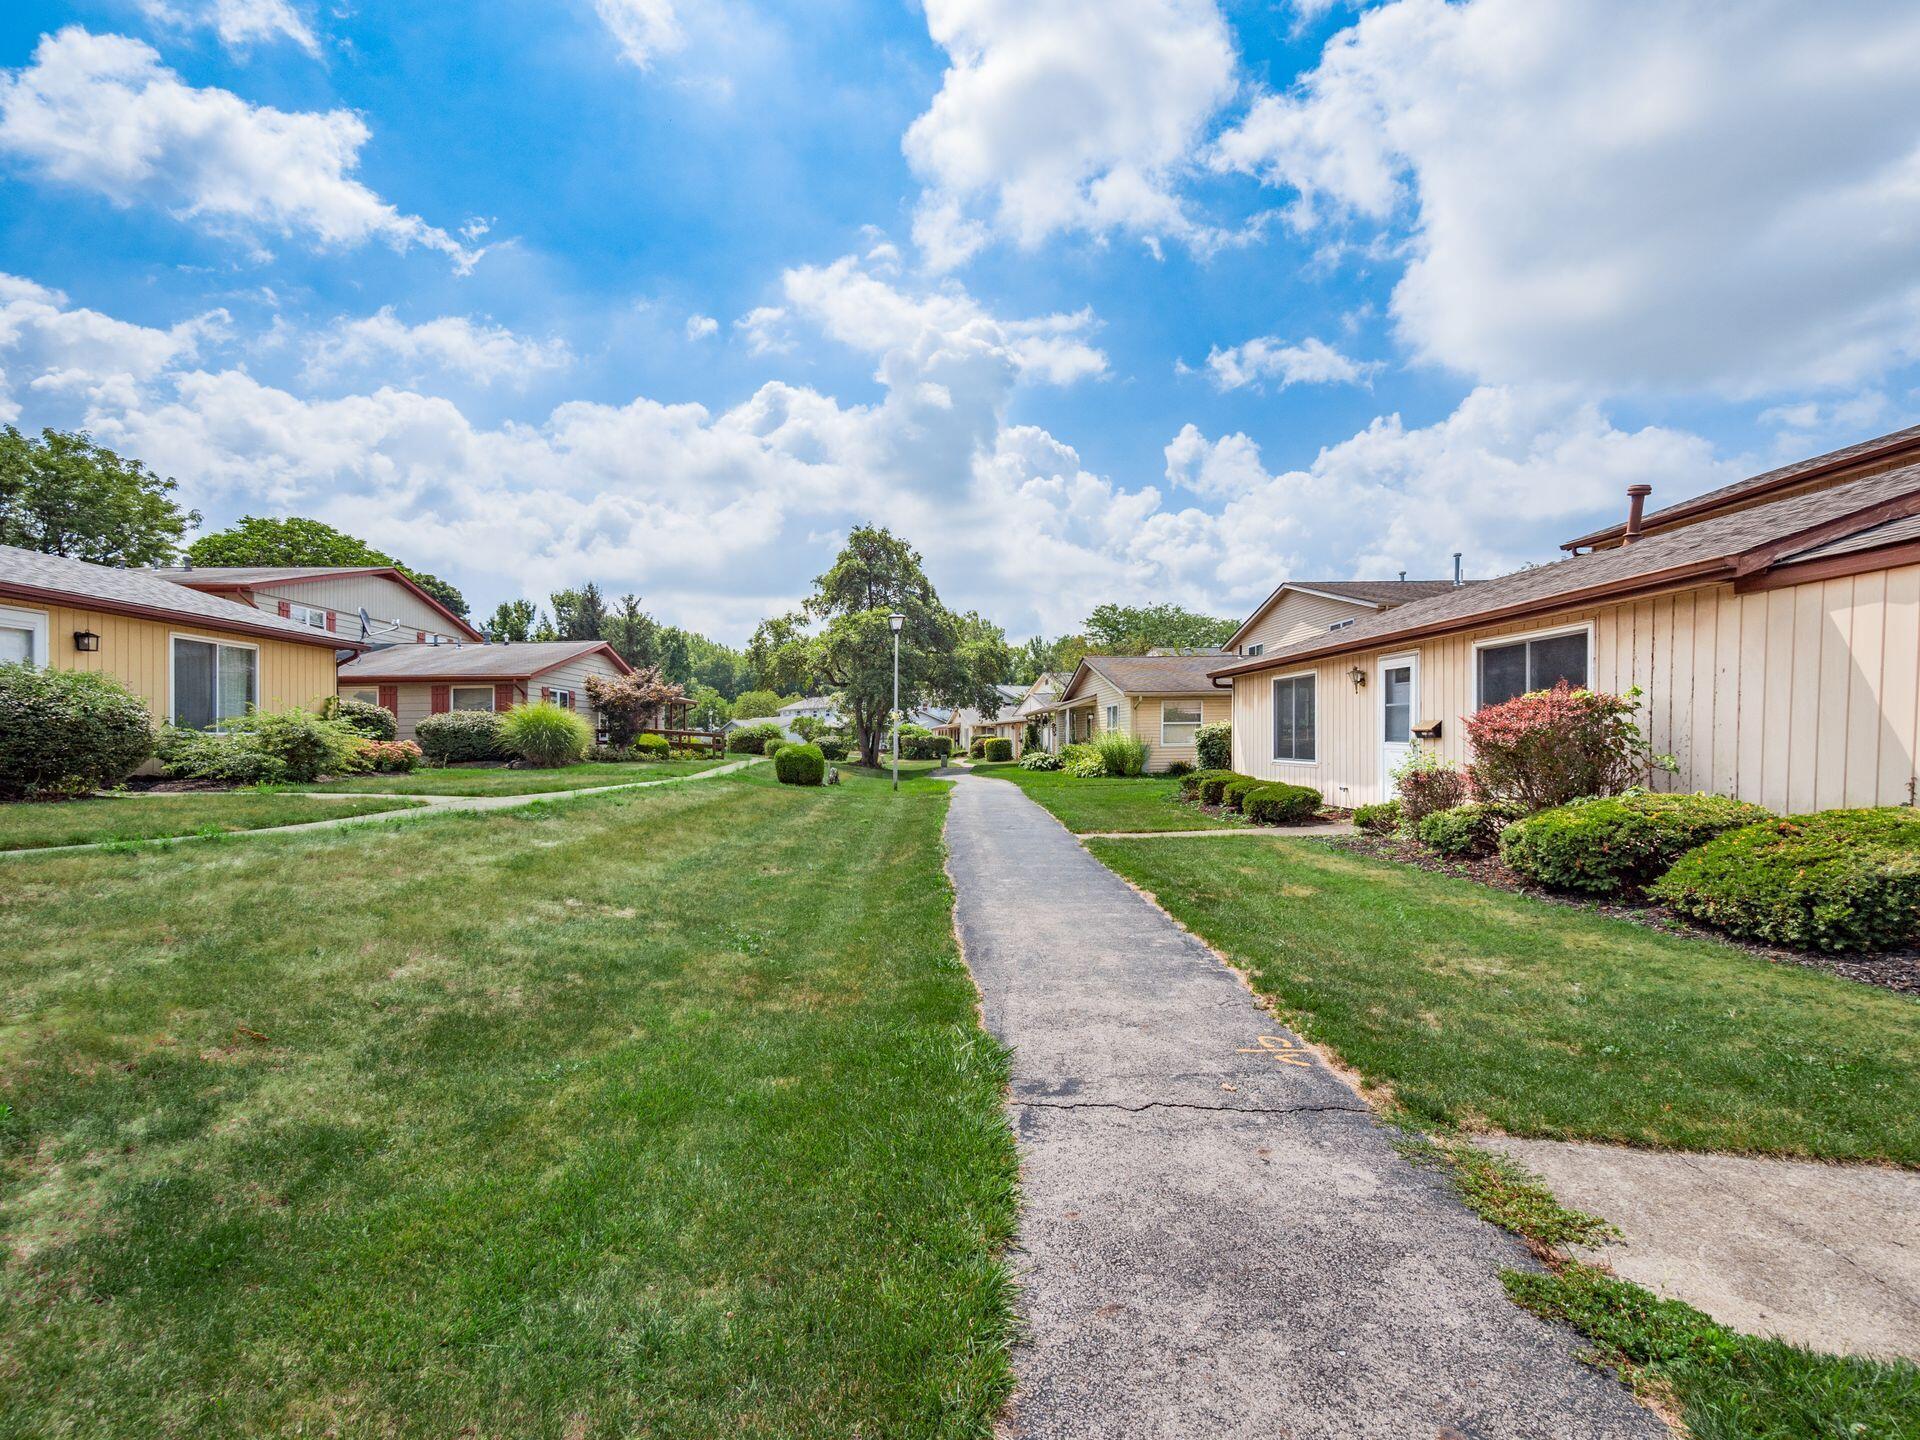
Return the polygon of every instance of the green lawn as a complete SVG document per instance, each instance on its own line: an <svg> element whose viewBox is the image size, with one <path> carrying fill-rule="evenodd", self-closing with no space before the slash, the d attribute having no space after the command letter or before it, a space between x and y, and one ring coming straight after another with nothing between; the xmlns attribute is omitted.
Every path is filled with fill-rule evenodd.
<svg viewBox="0 0 1920 1440"><path fill-rule="evenodd" d="M745 775L504 812L425 817L406 827L258 838L243 846L21 858L0 897L0 1224L10 1247L0 1283L0 1435L710 1437L986 1436L1009 1384L1010 1281L998 1256L1014 1225L1015 1156L1000 1105L1006 1057L977 1027L974 990L956 952L941 841L946 785L915 778L897 798L871 779L811 790L777 786L761 767Z"/></svg>
<svg viewBox="0 0 1920 1440"><path fill-rule="evenodd" d="M1635 924L1307 844L1225 839L1200 842L1094 841L1093 852L1247 970L1258 990L1423 1123L1499 1129L1516 1134L1682 1148L1920 1164L1920 1005L1895 993L1760 959L1717 942L1668 936Z"/></svg>
<svg viewBox="0 0 1920 1440"><path fill-rule="evenodd" d="M412 807L405 801L374 798L335 801L299 795L243 792L84 799L60 802L0 804L0 851L185 835L223 833Z"/></svg>
<svg viewBox="0 0 1920 1440"><path fill-rule="evenodd" d="M1178 780L1164 777L1108 778L1087 779L1069 776L1059 771L1024 771L1015 763L973 765L972 772L1014 782L1076 834L1107 831L1144 833L1186 830L1251 828L1239 815L1215 816L1179 799Z"/></svg>
<svg viewBox="0 0 1920 1440"><path fill-rule="evenodd" d="M427 768L409 774L367 775L292 787L298 790L350 793L419 794L470 796L475 795L520 795L612 785L698 773L722 762L704 759L649 762L586 763L549 769L466 768ZM729 761L746 757L728 756Z"/></svg>

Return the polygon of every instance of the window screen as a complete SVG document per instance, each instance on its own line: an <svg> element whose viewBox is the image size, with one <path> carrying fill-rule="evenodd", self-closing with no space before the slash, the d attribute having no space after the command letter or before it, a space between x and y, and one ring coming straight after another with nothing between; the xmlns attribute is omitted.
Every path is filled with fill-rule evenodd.
<svg viewBox="0 0 1920 1440"><path fill-rule="evenodd" d="M1479 653L1479 704L1485 708L1533 691L1551 688L1562 680L1576 689L1588 684L1588 636L1584 631L1480 648Z"/></svg>
<svg viewBox="0 0 1920 1440"><path fill-rule="evenodd" d="M30 628L0 627L0 663L32 663L36 661L33 643L34 633Z"/></svg>
<svg viewBox="0 0 1920 1440"><path fill-rule="evenodd" d="M1275 680L1273 690L1274 732L1274 759L1312 762L1315 758L1315 676L1308 675Z"/></svg>
<svg viewBox="0 0 1920 1440"><path fill-rule="evenodd" d="M1199 703L1167 701L1162 705L1162 744L1171 747L1192 746L1195 742L1195 736L1202 719L1202 711Z"/></svg>
<svg viewBox="0 0 1920 1440"><path fill-rule="evenodd" d="M258 699L258 652L248 647L223 645L212 642L178 638L173 640L173 724L203 730L246 714Z"/></svg>
<svg viewBox="0 0 1920 1440"><path fill-rule="evenodd" d="M1383 670L1383 700L1384 740L1389 743L1409 743L1411 738L1411 719L1413 696L1413 671L1411 666L1393 666Z"/></svg>

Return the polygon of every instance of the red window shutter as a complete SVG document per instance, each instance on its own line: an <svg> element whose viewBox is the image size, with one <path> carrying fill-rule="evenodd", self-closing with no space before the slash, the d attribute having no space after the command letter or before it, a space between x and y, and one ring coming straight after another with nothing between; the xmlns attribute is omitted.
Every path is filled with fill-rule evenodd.
<svg viewBox="0 0 1920 1440"><path fill-rule="evenodd" d="M497 682L494 687L494 707L496 711L505 711L513 707L514 703L515 687L510 683L501 683Z"/></svg>
<svg viewBox="0 0 1920 1440"><path fill-rule="evenodd" d="M451 712L451 686L447 684L433 684L430 690L430 712L436 714Z"/></svg>
<svg viewBox="0 0 1920 1440"><path fill-rule="evenodd" d="M277 601L277 613L282 618L290 618L290 602L283 600Z"/></svg>
<svg viewBox="0 0 1920 1440"><path fill-rule="evenodd" d="M397 715L399 702L399 688L397 684L380 684L378 688L379 703L381 707L393 712Z"/></svg>
<svg viewBox="0 0 1920 1440"><path fill-rule="evenodd" d="M331 633L337 633L337 617L336 613L329 610L326 614L325 620L327 631Z"/></svg>
<svg viewBox="0 0 1920 1440"><path fill-rule="evenodd" d="M540 690L540 697L543 702L550 702L553 697L551 688L543 685Z"/></svg>
<svg viewBox="0 0 1920 1440"><path fill-rule="evenodd" d="M420 643L424 644L426 640L426 636L424 632L416 631L416 643Z"/></svg>

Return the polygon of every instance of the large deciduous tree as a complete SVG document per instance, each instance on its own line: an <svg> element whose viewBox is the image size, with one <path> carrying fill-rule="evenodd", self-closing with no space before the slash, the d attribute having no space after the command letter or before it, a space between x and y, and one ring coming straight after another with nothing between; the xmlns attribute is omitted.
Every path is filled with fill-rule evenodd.
<svg viewBox="0 0 1920 1440"><path fill-rule="evenodd" d="M459 589L433 575L415 569L328 524L304 517L244 517L234 525L196 540L186 551L191 563L201 566L391 566L426 591L453 613L464 618L470 609Z"/></svg>
<svg viewBox="0 0 1920 1440"><path fill-rule="evenodd" d="M1223 646L1239 627L1237 619L1210 617L1167 602L1145 607L1106 603L1095 608L1084 621L1085 635L1097 652L1113 654L1141 653L1154 648L1206 648Z"/></svg>
<svg viewBox="0 0 1920 1440"><path fill-rule="evenodd" d="M493 642L525 643L530 640L536 621L536 608L532 601L520 599L500 603L483 629Z"/></svg>
<svg viewBox="0 0 1920 1440"><path fill-rule="evenodd" d="M171 499L177 483L94 443L87 434L44 429L36 440L9 424L0 433L0 544L102 564L151 565L172 563L187 529L201 522L199 512L183 510Z"/></svg>
<svg viewBox="0 0 1920 1440"><path fill-rule="evenodd" d="M832 567L815 581L815 590L795 613L763 622L750 650L763 683L802 694L829 690L838 696L864 763L876 765L887 734L892 701L894 642L887 616L896 611L905 616L899 647L899 687L903 708L923 704L976 707L991 718L1002 703L995 683L1011 669L1011 658L1001 632L977 618L958 616L943 605L923 569L920 554L882 527L854 528Z"/></svg>

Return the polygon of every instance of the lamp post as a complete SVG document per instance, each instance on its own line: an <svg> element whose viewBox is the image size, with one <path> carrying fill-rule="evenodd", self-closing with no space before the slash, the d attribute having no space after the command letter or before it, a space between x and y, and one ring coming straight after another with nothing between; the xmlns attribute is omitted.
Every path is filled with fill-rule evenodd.
<svg viewBox="0 0 1920 1440"><path fill-rule="evenodd" d="M892 766L892 790L898 793L899 733L901 718L899 702L899 654L900 636L906 616L896 611L889 614L888 621L893 639Z"/></svg>

